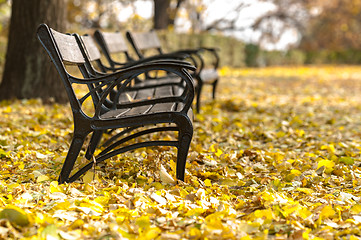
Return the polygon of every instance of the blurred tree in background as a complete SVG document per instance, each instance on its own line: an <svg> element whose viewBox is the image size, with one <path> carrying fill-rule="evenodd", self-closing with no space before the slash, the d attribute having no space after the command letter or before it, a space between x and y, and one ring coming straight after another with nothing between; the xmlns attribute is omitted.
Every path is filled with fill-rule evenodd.
<svg viewBox="0 0 361 240"><path fill-rule="evenodd" d="M182 4L185 0L178 0L172 4L171 5L171 0L154 0L154 10L153 21L154 29L169 29L169 26L174 26L176 17L179 10Z"/></svg>
<svg viewBox="0 0 361 240"><path fill-rule="evenodd" d="M64 0L29 0L25 1L21 0L12 0L12 6L11 17L5 64L3 76L0 86L0 100L7 99L41 98L46 101L53 100L60 102L67 102L67 97L61 82L58 78L55 68L44 51L36 36L36 32L38 25L45 22L54 28L60 31L64 31L65 27L66 5Z"/></svg>
<svg viewBox="0 0 361 240"><path fill-rule="evenodd" d="M16 83L16 79L24 78L19 72L24 72L28 76L31 68L36 73L35 59L22 71L13 67L18 59L24 59L30 56L37 56L36 48L26 44L34 44L33 40L29 41L23 39L33 39L35 35L35 26L41 22L45 22L59 30L65 29L69 31L82 33L87 32L91 33L94 28L99 28L112 31L117 30L123 31L128 30L145 31L153 28L176 32L180 30L200 34L209 33L221 35L235 35L246 32L255 36L248 39L248 52L253 55L245 58L254 64L266 65L271 64L273 59L278 59L276 64L282 63L281 57L291 58L289 62L324 63L361 63L361 0L257 0L251 1L241 0L237 1L223 0L56 0L58 6L51 15L45 15L41 12L29 14L35 5L31 3L50 5L47 10L51 8L53 0L46 1L36 0L0 0L0 66L6 65L3 79L10 81L8 87L0 89L1 96L29 97L41 89L32 90L28 85L15 85L10 82ZM296 52L287 53L267 52L263 50L269 46L276 46L286 33L293 35L294 39L286 48L292 49L297 48ZM25 22L21 29L30 31L19 31L19 27L10 26L10 17L11 7L18 6L19 10L21 5L27 7L19 18L19 23ZM256 7L255 14L260 14L254 17L245 25L240 24L242 17L247 14L252 7ZM222 4L229 7L229 12L220 14L217 10L211 14L208 10L215 4ZM67 10L66 20L53 24L60 9ZM8 41L8 58L5 65L5 50ZM151 13L146 18L140 12L145 10ZM29 61L18 62L18 66L25 66ZM23 52L15 49L21 45L25 46ZM36 87L37 81L27 81ZM6 91L14 86L14 91ZM39 74L35 76L46 76L46 74ZM208 21L211 16L213 21ZM129 11L125 15L124 10ZM40 17L35 19L36 14Z"/></svg>
<svg viewBox="0 0 361 240"><path fill-rule="evenodd" d="M67 0L68 13L67 20L69 29L76 31L82 29L99 28L117 30L135 29L140 30L158 29L177 30L177 22L188 22L188 32L205 32L210 31L220 33L236 33L251 29L259 35L255 44L265 45L265 43L276 43L285 31L291 31L299 38L291 47L300 45L304 50L360 48L361 12L361 0L271 0L239 1L207 0ZM262 3L268 3L269 9L259 16L255 16L252 22L247 26L239 26L239 19L252 6L256 6ZM204 21L208 16L207 9L213 4L220 1L224 1L225 4L232 2L232 8L228 13L221 15L216 13L212 22ZM7 31L9 12L9 1L0 0L0 31ZM143 5L153 12L153 17L145 18L138 14L139 5ZM125 8L132 9L132 13L125 22L122 15ZM153 6L153 11L149 6Z"/></svg>
<svg viewBox="0 0 361 240"><path fill-rule="evenodd" d="M313 1L309 0L308 7L311 16L308 25L307 32L305 32L302 44L302 48L311 50L322 49L330 49L337 50L353 48L354 49L360 49L361 45L361 0L321 0Z"/></svg>
<svg viewBox="0 0 361 240"><path fill-rule="evenodd" d="M361 0L261 0L271 2L276 6L267 13L257 19L251 27L261 31L268 41L277 40L282 32L288 28L292 28L299 33L301 48L305 50L312 50L327 49L331 50L354 49L361 49Z"/></svg>

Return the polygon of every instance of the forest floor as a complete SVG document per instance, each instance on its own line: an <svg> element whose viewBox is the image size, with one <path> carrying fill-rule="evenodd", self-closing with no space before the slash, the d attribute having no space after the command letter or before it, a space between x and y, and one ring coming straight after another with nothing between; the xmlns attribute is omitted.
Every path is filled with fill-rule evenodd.
<svg viewBox="0 0 361 240"><path fill-rule="evenodd" d="M176 149L164 147L141 149L112 158L103 167L87 173L80 181L69 184L58 185L56 180L67 152L72 132L72 117L69 105L43 105L40 100L28 100L0 103L0 239L272 239L361 239L361 66L311 66L306 67L274 67L254 69L221 69L222 76L215 101L210 101L210 89L206 89L201 113L195 115L195 131L188 159L185 181L174 185L170 179L175 176Z"/></svg>

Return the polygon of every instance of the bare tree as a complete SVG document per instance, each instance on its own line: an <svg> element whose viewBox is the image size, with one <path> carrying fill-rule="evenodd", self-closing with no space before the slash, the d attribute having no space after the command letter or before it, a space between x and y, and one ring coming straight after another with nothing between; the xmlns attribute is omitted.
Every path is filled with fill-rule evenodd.
<svg viewBox="0 0 361 240"><path fill-rule="evenodd" d="M212 30L223 31L230 31L228 30L235 31L241 31L245 30L245 27L241 27L237 25L237 22L241 15L243 10L250 6L250 4L248 3L241 2L232 9L227 13L225 15L221 16L206 26L205 25L205 30L208 31Z"/></svg>

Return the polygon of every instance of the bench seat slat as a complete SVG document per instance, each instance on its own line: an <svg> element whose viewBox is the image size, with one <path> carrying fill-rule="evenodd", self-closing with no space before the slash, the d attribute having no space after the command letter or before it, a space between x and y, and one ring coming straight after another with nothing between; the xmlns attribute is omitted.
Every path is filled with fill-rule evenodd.
<svg viewBox="0 0 361 240"><path fill-rule="evenodd" d="M113 119L118 118L125 115L125 114L131 110L130 108L124 108L126 109L121 109L111 110L100 116L101 119Z"/></svg>
<svg viewBox="0 0 361 240"><path fill-rule="evenodd" d="M174 111L176 108L176 103L158 103L160 104L156 104L150 109L149 113L156 113L161 112Z"/></svg>
<svg viewBox="0 0 361 240"><path fill-rule="evenodd" d="M155 98L160 97L167 97L174 96L173 91L173 90L172 86L160 86L162 87L157 87L155 90L154 96Z"/></svg>
<svg viewBox="0 0 361 240"><path fill-rule="evenodd" d="M135 98L136 99L151 99L153 98L155 89L154 88L151 88L147 89L142 89L138 90L136 95Z"/></svg>
<svg viewBox="0 0 361 240"><path fill-rule="evenodd" d="M219 78L219 75L217 70L213 69L205 69L200 72L200 76L203 81L203 82L208 83L212 83Z"/></svg>

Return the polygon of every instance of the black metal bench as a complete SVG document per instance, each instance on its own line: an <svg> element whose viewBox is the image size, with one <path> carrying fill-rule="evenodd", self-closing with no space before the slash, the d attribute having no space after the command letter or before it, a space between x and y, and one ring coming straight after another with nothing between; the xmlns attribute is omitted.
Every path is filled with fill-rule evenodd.
<svg viewBox="0 0 361 240"><path fill-rule="evenodd" d="M194 61L192 62L197 68L193 75L196 80L196 98L197 96L196 109L198 113L200 109L201 95L204 84L212 85L212 96L215 100L216 88L217 84L219 80L219 75L217 70L219 65L219 57L215 48L207 48L201 47L197 49L190 49L180 50L169 54L176 54L183 53L190 54ZM154 50L160 54L165 54L161 46L160 41L155 31L143 32L132 32L128 31L126 35L138 56L141 59L147 56L147 52L154 51ZM213 60L212 67L206 68L204 59L202 55L205 51L209 52L213 56Z"/></svg>
<svg viewBox="0 0 361 240"><path fill-rule="evenodd" d="M76 180L94 165L119 154L139 148L153 146L172 146L178 148L176 177L180 180L184 180L185 165L188 152L193 133L193 115L191 107L194 96L194 88L192 78L188 71L196 69L188 63L180 61L151 61L129 65L116 72L108 74L97 74L87 66L87 56L83 56L83 51L76 35L68 35L56 32L43 23L37 30L38 38L53 62L65 87L73 113L74 125L74 134L69 150L58 179L59 183L72 182ZM158 89L159 85L143 88L139 86L134 87L140 76L153 71L158 71L170 72L184 81L183 91L178 95L161 96L149 95L149 88L154 94L154 87ZM143 136L159 132L169 132L176 132L177 140L152 140L148 137L145 141ZM94 156L95 151L101 141L103 133L115 129L122 129L100 147L100 153ZM86 150L85 157L90 161L72 174L76 161L82 148ZM76 65L80 71L83 77L76 77L68 71L67 65ZM87 90L82 93L76 93L74 85L86 86ZM90 112L84 105L89 98L93 102L93 107ZM91 136L89 142L86 143L87 136Z"/></svg>
<svg viewBox="0 0 361 240"><path fill-rule="evenodd" d="M109 46L103 44L102 47L106 47L112 50L107 50L105 55L108 64L103 63L101 54L92 37L88 35L81 36L75 35L78 41L85 51L84 55L85 55L86 65L93 75L102 75L105 73L118 71L130 65L143 63L155 60L166 60L168 63L175 59L184 59L188 55L182 54L178 54L175 58L175 56L160 55L135 61L130 57L121 35L118 35L121 33L105 33L103 34L97 30L95 35L98 38L105 38L110 44ZM133 87L151 88L157 90L156 95L171 95L178 94L184 90L184 81L176 75L170 78L171 73L168 72L167 75L161 76L151 76L150 74L146 74L146 78L141 81L137 81ZM112 56L108 54L110 52L120 54L126 61L121 62L114 60Z"/></svg>
<svg viewBox="0 0 361 240"><path fill-rule="evenodd" d="M98 44L108 63L108 67L103 67L106 65L103 63L100 64L103 70L117 71L117 70L130 62L135 61L135 59L131 57L131 54L129 50L128 45L123 37L122 33L118 32L103 32L97 29L94 33L94 38ZM162 54L140 59L137 59L137 62L144 60L144 61L166 59L172 59L183 60L189 56L188 54L184 53L172 53L170 54ZM96 52L96 51L100 52L93 42L91 37L81 36L86 38L85 42L92 51ZM99 60L96 60L98 65L99 65ZM120 57L123 60L119 60Z"/></svg>

